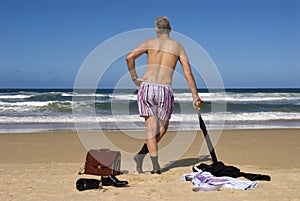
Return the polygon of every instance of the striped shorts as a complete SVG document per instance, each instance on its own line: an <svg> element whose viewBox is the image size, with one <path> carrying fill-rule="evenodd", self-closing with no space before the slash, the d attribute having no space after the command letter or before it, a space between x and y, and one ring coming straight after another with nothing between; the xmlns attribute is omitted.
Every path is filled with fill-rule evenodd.
<svg viewBox="0 0 300 201"><path fill-rule="evenodd" d="M174 106L174 99L173 92L170 85L164 85L152 83L144 82L142 82L138 90L138 105L139 115L143 117L153 116L157 116L160 120L167 120L171 118L171 116Z"/></svg>

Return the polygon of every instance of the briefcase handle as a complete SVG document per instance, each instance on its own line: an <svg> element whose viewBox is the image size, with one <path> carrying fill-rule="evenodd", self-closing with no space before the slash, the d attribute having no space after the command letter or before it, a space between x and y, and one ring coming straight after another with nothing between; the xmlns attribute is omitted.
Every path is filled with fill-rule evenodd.
<svg viewBox="0 0 300 201"><path fill-rule="evenodd" d="M98 150L99 152L102 151L110 151L110 149L108 148L102 148Z"/></svg>

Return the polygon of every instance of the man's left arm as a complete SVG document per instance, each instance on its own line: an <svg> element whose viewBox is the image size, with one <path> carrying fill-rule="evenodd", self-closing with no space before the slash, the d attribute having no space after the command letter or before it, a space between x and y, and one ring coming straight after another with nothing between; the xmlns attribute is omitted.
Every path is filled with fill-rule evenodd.
<svg viewBox="0 0 300 201"><path fill-rule="evenodd" d="M126 60L128 69L130 73L132 79L134 83L138 86L138 82L137 84L136 82L139 78L136 72L135 67L135 61L138 57L147 52L147 50L145 46L145 43L143 43L127 55Z"/></svg>

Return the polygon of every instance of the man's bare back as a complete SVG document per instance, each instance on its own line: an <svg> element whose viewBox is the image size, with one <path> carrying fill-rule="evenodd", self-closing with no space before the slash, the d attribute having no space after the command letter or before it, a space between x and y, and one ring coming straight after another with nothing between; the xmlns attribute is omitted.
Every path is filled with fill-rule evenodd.
<svg viewBox="0 0 300 201"><path fill-rule="evenodd" d="M143 80L147 82L151 82L161 84L172 84L172 78L176 65L177 61L179 60L180 54L182 47L180 44L173 40L166 38L157 38L146 41L146 47L148 56L147 67L146 73L144 75Z"/></svg>
<svg viewBox="0 0 300 201"><path fill-rule="evenodd" d="M178 61L187 60L187 58L183 47L177 42L173 40L168 37L158 37L160 38L151 39L144 42L132 52L132 54L139 55L145 53L149 54L148 55L147 68L142 80L148 82L160 84L167 84L172 85L172 79L175 68ZM128 57L132 56L130 53Z"/></svg>

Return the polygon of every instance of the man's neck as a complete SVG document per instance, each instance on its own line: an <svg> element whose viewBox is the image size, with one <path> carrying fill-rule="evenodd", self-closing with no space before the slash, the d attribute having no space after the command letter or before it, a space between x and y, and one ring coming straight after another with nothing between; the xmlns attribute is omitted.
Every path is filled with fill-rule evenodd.
<svg viewBox="0 0 300 201"><path fill-rule="evenodd" d="M158 34L158 38L165 39L169 39L169 34Z"/></svg>

